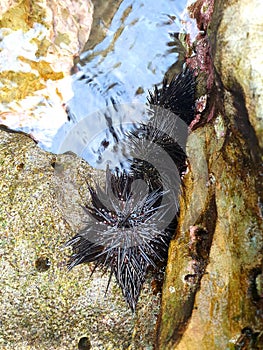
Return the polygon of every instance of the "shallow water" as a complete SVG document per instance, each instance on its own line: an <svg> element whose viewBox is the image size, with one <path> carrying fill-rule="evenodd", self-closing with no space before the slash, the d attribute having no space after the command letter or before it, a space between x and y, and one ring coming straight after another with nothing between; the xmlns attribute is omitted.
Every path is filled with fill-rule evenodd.
<svg viewBox="0 0 263 350"><path fill-rule="evenodd" d="M101 166L101 156L108 144L114 145L112 134L109 129L112 124L118 124L119 131L123 129L123 125L129 123L124 129L128 129L138 121L144 120L145 114L144 105L147 101L148 91L153 89L154 85L160 85L166 72L171 75L182 70L183 47L177 38L179 33L188 33L190 28L195 31L195 27L185 10L187 1L161 0L157 2L133 0L124 0L117 2L108 2L94 1L95 10L93 27L90 38L79 58L78 62L72 69L73 74L67 78L66 88L69 83L72 96L66 103L67 115L62 117L52 113L52 118L44 120L34 119L31 124L20 120L16 123L12 119L11 128L28 132L39 141L39 146L46 150L58 153L70 150L85 158L94 166L105 168L105 165ZM68 140L71 136L72 130L77 131L77 136L85 130L84 144L79 145L74 137L68 145ZM120 104L124 104L136 113L122 115L115 107ZM51 103L43 97L43 101L35 105L36 111L35 115L39 115L39 109L44 109ZM110 152L103 157L111 157ZM8 120L4 123L10 126ZM42 92L38 89L37 94Z"/></svg>
<svg viewBox="0 0 263 350"><path fill-rule="evenodd" d="M56 153L62 151L71 150L88 160L91 165L104 168L107 161L103 162L101 156L105 149L104 144L114 146L114 140L109 130L109 117L111 125L117 124L118 133L120 136L120 129L127 129L134 123L144 120L145 114L143 107L147 100L148 90L161 83L166 73L174 74L182 69L184 50L180 42L176 37L177 33L185 31L180 18L184 10L185 1L178 2L163 0L158 2L146 1L137 1L123 0L114 16L110 26L106 30L106 37L93 48L83 52L80 56L80 60L77 66L79 71L73 76L72 87L74 94L73 98L67 103L70 121L60 129L53 142L52 151ZM77 129L77 133L85 129L85 143L77 145L76 136L71 139L71 143L65 147L65 138L69 130L85 118ZM126 103L127 109L132 109L133 113L121 113L116 106ZM108 161L113 153L109 151L103 155ZM111 106L115 106L115 111Z"/></svg>

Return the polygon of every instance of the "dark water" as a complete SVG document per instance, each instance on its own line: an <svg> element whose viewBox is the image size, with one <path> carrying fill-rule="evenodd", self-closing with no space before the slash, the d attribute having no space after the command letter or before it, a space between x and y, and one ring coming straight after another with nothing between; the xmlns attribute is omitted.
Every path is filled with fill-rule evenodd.
<svg viewBox="0 0 263 350"><path fill-rule="evenodd" d="M94 20L91 36L91 42L86 44L86 49L80 56L79 61L73 69L76 73L72 77L73 98L67 104L69 121L62 126L53 140L51 151L57 153L72 151L84 158L93 166L105 168L105 162L101 159L112 158L112 150L117 139L111 131L112 127L119 137L139 121L147 119L147 113L145 109L148 93L156 85L160 85L167 71L171 76L182 69L184 50L182 45L178 39L178 33L186 32L181 19L187 1L163 0L155 1L136 1L124 0L120 4L110 23L106 27L103 19L99 20L99 14ZM108 4L108 11L113 6L114 2ZM100 42L96 43L96 31ZM100 37L103 31L104 38Z"/></svg>

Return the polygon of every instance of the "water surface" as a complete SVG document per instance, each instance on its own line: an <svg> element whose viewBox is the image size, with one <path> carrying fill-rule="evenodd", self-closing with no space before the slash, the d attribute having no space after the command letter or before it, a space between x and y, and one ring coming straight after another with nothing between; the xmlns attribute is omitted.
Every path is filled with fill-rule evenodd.
<svg viewBox="0 0 263 350"><path fill-rule="evenodd" d="M185 32L185 25L180 19L184 11L185 1L163 0L157 2L124 0L119 5L110 24L106 27L103 22L99 23L95 21L94 25L99 25L98 34L99 43L94 44L96 30L92 30L91 43L88 42L73 71L77 71L72 77L73 98L67 104L69 122L62 126L53 141L51 151L58 153L70 150L85 158L91 165L100 167L103 145L114 145L113 135L109 131L110 126L114 125L119 130L128 128L134 123L145 120L145 114L139 106L147 102L148 91L161 84L165 74L173 75L182 69L184 50L183 46L178 39L179 33ZM86 150L83 145L77 145L76 131L71 144L67 140L65 148L65 139L76 125L82 125L77 128L77 133L85 129L85 141L87 145ZM124 104L134 111L129 115L120 111L124 107L117 107ZM100 36L104 29L104 39ZM111 107L115 105L115 112ZM109 151L106 157L110 157Z"/></svg>

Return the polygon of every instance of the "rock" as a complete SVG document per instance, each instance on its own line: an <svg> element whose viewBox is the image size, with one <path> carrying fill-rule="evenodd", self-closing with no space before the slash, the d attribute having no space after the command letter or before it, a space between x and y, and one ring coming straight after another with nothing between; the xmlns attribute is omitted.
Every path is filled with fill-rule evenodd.
<svg viewBox="0 0 263 350"><path fill-rule="evenodd" d="M18 3L8 2L1 3L2 9L0 22L1 32L0 54L1 66L1 83L4 87L0 93L1 98L0 111L0 123L18 129L33 133L37 140L39 131L43 129L43 125L50 125L46 133L56 134L57 130L68 118L63 104L72 97L70 73L74 56L78 55L83 48L89 36L92 20L93 6L90 0L80 1L42 1L34 2L24 0Z"/></svg>
<svg viewBox="0 0 263 350"><path fill-rule="evenodd" d="M212 20L208 28L215 67L215 84L211 91L207 109L202 118L204 126L197 128L189 139L190 171L186 176L181 206L180 220L176 237L171 243L163 294L161 312L156 338L156 349L198 350L223 349L263 349L262 322L263 311L262 296L262 252L262 216L259 203L262 198L262 182L260 178L261 151L259 145L262 141L262 96L263 82L261 73L263 69L261 51L262 19L259 14L262 4L258 1L216 1ZM199 7L203 1L197 1Z"/></svg>
<svg viewBox="0 0 263 350"><path fill-rule="evenodd" d="M84 161L72 154L56 155L42 151L28 136L19 133L0 131L0 232L1 306L0 347L5 350L22 349L58 349L62 350L76 349L81 338L87 337L93 349L127 348L132 345L137 349L151 347L160 299L158 295L153 295L149 279L142 292L135 317L125 303L120 290L115 284L113 279L105 296L109 275L97 270L91 278L92 264L76 267L68 273L66 263L71 252L63 246L66 241L75 235L78 228L84 225L85 217L82 206L88 202L89 196L86 182L94 186L94 180L104 179L104 173L93 169ZM69 215L71 209L75 215Z"/></svg>
<svg viewBox="0 0 263 350"><path fill-rule="evenodd" d="M248 111L248 119L254 130L258 141L261 147L263 146L263 77L262 73L263 59L263 49L261 44L263 40L263 24L262 17L263 5L262 1L258 0L249 1L249 0L238 1L222 2L227 5L224 9L221 4L217 4L214 21L219 24L216 35L217 39L215 40L213 45L215 66L219 73L224 87L239 99L243 96L246 110ZM239 25L234 25L237 19Z"/></svg>

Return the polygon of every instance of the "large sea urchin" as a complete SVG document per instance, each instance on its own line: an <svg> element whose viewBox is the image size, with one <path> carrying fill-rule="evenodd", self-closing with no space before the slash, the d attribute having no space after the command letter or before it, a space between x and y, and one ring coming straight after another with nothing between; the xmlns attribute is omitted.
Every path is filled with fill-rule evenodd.
<svg viewBox="0 0 263 350"><path fill-rule="evenodd" d="M125 173L121 174L113 174L107 169L107 184L104 192L100 187L96 192L93 188L89 187L92 205L86 208L90 220L86 227L66 244L74 246L74 253L70 258L69 269L81 263L95 261L97 266L99 265L105 268L110 268L111 272L110 278L114 274L125 298L132 310L134 310L149 266L155 266L155 261L163 260L168 248L169 240L165 231L160 229L160 224L166 212L167 208L161 205L161 200L164 192L159 189L148 194L142 183L137 183L130 176Z"/></svg>
<svg viewBox="0 0 263 350"><path fill-rule="evenodd" d="M156 88L149 98L151 118L148 124L144 124L129 134L127 142L133 153L130 172L124 171L118 171L112 172L107 168L105 189L88 187L91 197L91 205L85 208L88 219L86 227L65 244L73 247L73 253L69 262L69 270L80 263L95 262L95 268L99 266L105 269L110 269L109 284L114 275L130 308L134 311L149 267L154 266L160 261L165 260L167 256L168 246L176 224L176 216L179 210L178 199L181 178L186 169L186 159L185 148L188 131L187 127L194 118L194 95L195 81L193 72L187 69L173 79L169 85L166 78L160 91ZM163 159L166 154L169 160ZM163 160L162 164L157 160Z"/></svg>

